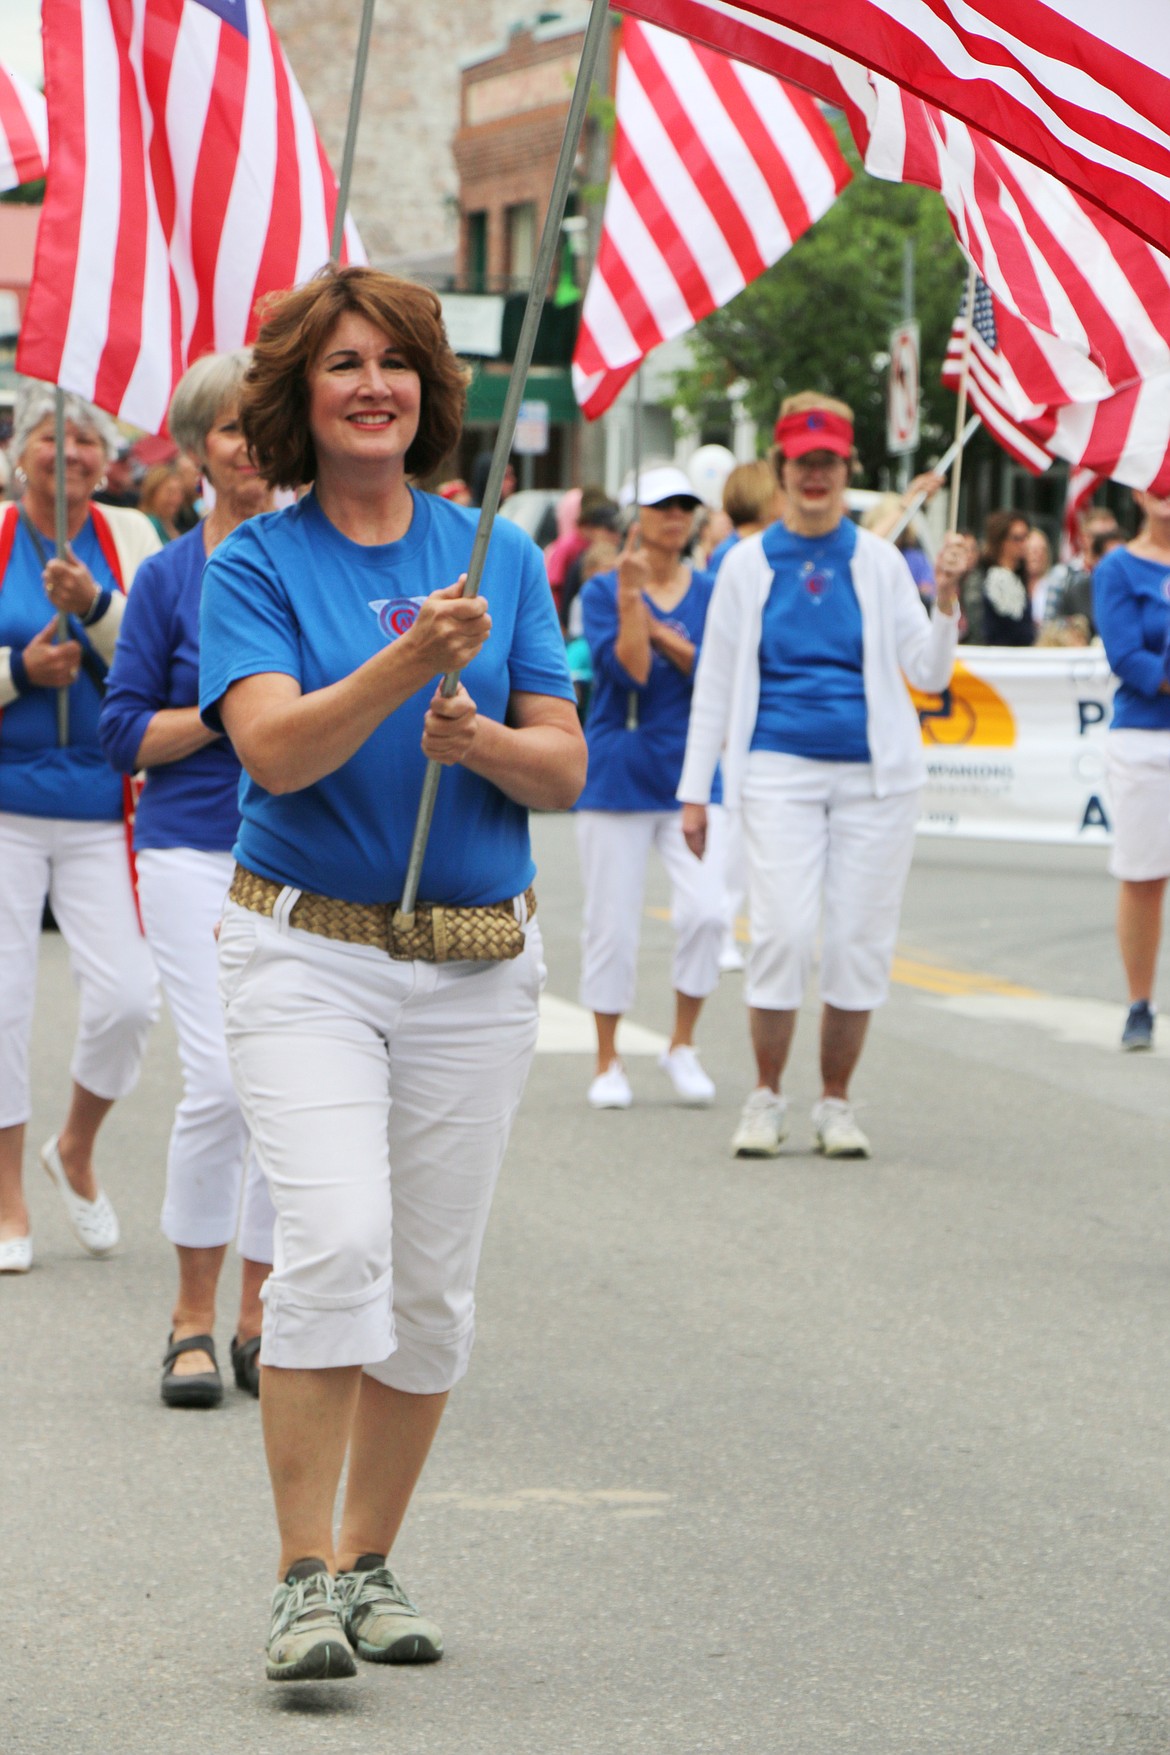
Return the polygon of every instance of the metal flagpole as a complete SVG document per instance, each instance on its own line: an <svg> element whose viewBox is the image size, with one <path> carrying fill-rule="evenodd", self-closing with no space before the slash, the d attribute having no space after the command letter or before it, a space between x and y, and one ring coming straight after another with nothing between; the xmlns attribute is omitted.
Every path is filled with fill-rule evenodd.
<svg viewBox="0 0 1170 1755"><path fill-rule="evenodd" d="M956 452L951 480L947 532L952 535L957 529L964 443L963 432L966 419L968 389L974 327L974 312L976 277L976 266L972 262L969 266L966 296L967 325L958 394L956 422Z"/></svg>
<svg viewBox="0 0 1170 1755"><path fill-rule="evenodd" d="M981 425L980 416L971 415L961 433L933 468L932 473L942 476L948 472ZM928 492L919 492L902 512L897 523L885 539L896 543L928 498Z"/></svg>
<svg viewBox="0 0 1170 1755"><path fill-rule="evenodd" d="M375 0L364 0L355 64L354 75L338 190L337 204L333 223L330 253L332 263L336 265L340 262L347 208L372 28Z"/></svg>
<svg viewBox="0 0 1170 1755"><path fill-rule="evenodd" d="M643 447L642 441L643 423L643 385L642 366L639 365L635 378L634 422L633 431L633 508L636 521L640 508L640 481ZM631 733L639 728L639 698L636 690L630 689L627 698L626 730Z"/></svg>
<svg viewBox="0 0 1170 1755"><path fill-rule="evenodd" d="M64 392L58 384L54 392L55 463L55 546L57 558L65 558L68 554L67 518L65 472L65 415ZM69 737L69 692L66 686L57 689L57 731L59 747L66 747ZM56 641L61 644L70 638L69 619L67 612L59 611L57 617Z"/></svg>
<svg viewBox="0 0 1170 1755"><path fill-rule="evenodd" d="M463 593L468 598L478 593L523 394L558 244L590 91L606 37L609 0L593 1L527 304L508 385ZM405 926L411 926L442 766L431 760L427 765L401 902L396 918ZM449 699L459 687L459 672L446 674L440 692Z"/></svg>

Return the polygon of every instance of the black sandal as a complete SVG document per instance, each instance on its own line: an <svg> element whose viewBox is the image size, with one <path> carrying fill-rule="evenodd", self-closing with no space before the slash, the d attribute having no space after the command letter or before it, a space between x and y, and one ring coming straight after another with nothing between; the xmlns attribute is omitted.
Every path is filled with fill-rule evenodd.
<svg viewBox="0 0 1170 1755"><path fill-rule="evenodd" d="M162 1401L170 1407L214 1408L222 1402L224 1393L216 1356L214 1338L209 1334L198 1334L176 1342L171 1334L168 1338L168 1346L163 1359L163 1373L160 1388ZM184 1375L176 1375L172 1367L179 1356L190 1351L204 1351L212 1358L213 1371Z"/></svg>
<svg viewBox="0 0 1170 1755"><path fill-rule="evenodd" d="M237 1337L233 1337L230 1346L230 1354L236 1385L242 1391L258 1399L260 1395L260 1362L261 1336L255 1336L240 1344Z"/></svg>

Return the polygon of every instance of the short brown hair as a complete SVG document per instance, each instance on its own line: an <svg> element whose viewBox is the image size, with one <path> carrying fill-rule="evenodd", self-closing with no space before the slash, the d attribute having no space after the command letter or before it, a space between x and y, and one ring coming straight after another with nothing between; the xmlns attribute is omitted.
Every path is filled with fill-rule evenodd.
<svg viewBox="0 0 1170 1755"><path fill-rule="evenodd" d="M735 528L745 524L766 522L775 505L777 484L773 469L765 459L737 465L728 475L723 492L723 509Z"/></svg>
<svg viewBox="0 0 1170 1755"><path fill-rule="evenodd" d="M423 477L438 467L460 438L470 374L448 345L438 295L423 286L365 266L328 267L301 288L271 296L263 308L263 320L241 393L241 424L260 473L271 487L296 488L314 480L318 463L308 423L309 373L342 315L357 312L389 335L422 382L419 429L404 459L408 474Z"/></svg>

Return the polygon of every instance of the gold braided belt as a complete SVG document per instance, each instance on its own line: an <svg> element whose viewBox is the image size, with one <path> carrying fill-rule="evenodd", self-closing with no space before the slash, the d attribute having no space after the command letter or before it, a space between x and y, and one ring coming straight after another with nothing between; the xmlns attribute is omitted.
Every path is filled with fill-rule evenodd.
<svg viewBox="0 0 1170 1755"><path fill-rule="evenodd" d="M372 946L387 953L393 960L419 960L438 963L457 960L514 960L524 948L525 934L512 900L468 908L417 903L412 923L405 923L395 904L361 904L303 891L287 916L291 927L342 942ZM237 864L228 899L251 911L270 917L285 886L264 878ZM536 894L531 887L524 894L528 920L536 914Z"/></svg>

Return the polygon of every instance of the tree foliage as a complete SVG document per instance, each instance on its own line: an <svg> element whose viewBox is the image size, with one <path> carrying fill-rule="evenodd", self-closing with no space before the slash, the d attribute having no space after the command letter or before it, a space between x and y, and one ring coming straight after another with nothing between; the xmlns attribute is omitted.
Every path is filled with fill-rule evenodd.
<svg viewBox="0 0 1170 1755"><path fill-rule="evenodd" d="M677 399L702 425L720 410L725 424L727 387L739 379L747 383L746 410L769 434L782 396L811 388L840 396L854 408L857 444L867 481L875 481L888 460L886 450L886 358L890 330L902 318L904 240L915 239L915 314L921 326L922 430L919 464L946 447L953 433L956 399L938 383L942 360L965 279L965 269L941 198L928 190L882 182L866 174L843 127L841 143L855 175L838 200L781 261L698 327L694 338L692 366L678 376Z"/></svg>

